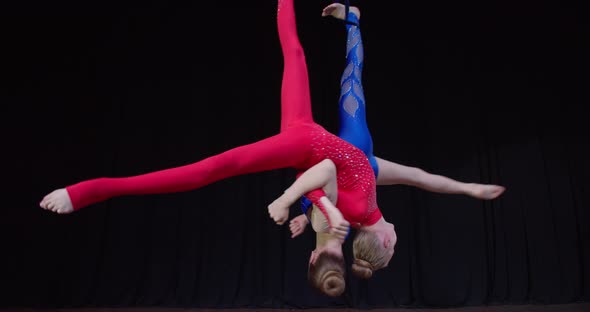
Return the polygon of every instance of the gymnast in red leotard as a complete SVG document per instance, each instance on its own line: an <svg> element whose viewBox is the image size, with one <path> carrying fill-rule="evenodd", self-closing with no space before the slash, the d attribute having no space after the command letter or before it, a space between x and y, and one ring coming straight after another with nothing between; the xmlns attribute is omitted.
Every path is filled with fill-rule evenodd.
<svg viewBox="0 0 590 312"><path fill-rule="evenodd" d="M342 239L346 236L350 222L354 224L375 224L383 219L376 203L376 184L374 174L367 158L363 152L351 144L327 131L313 121L307 69L304 52L297 34L293 0L279 0L277 18L278 33L284 60L281 95L281 133L257 142L235 148L192 164L130 177L106 177L87 180L54 191L45 196L39 204L44 209L62 214L73 212L82 208L117 196L168 193L193 190L229 177L246 174L283 168L294 168L299 170L298 177L306 170L323 161L328 159L334 164L338 181L337 189L339 209L347 212L348 223L337 210L324 207L329 200L321 188L311 192L306 195L322 212L327 219L332 233ZM337 257L342 258L341 250L335 252ZM286 221L274 218L280 225ZM269 213L273 216L273 211L269 208Z"/></svg>
<svg viewBox="0 0 590 312"><path fill-rule="evenodd" d="M461 182L447 177L427 172L419 168L406 166L377 157L373 153L373 143L366 119L366 104L361 79L364 52L360 29L360 10L352 5L349 11L343 3L332 3L323 9L322 16L329 16L346 21L347 36L346 47L346 65L341 78L341 94L339 102L340 129L339 136L362 150L368 158L376 178L377 185L391 185L398 184L409 185L433 192L451 194L464 194L478 199L489 200L495 199L503 193L505 188L499 185ZM366 223L351 223L357 230L353 243L353 259L352 271L357 277L370 278L374 271L386 267L390 261L396 239L392 224L380 220L375 223L368 219ZM350 218L350 211L345 206L341 206L339 201L341 197L336 186L340 182L336 174L335 166L329 158L309 169L294 182L271 206L275 216L283 216L278 219L287 218L289 209L301 196L321 186L330 202L325 203L326 207L338 206L346 219ZM303 214L290 221L290 229L293 237L299 236L310 222L316 234L316 252L329 246L332 241L337 246L337 239L327 232L329 228L325 217L305 198L302 202ZM312 270L323 271L317 265L313 266L314 256L313 252L310 267L310 280L315 275ZM390 236L382 234L394 233ZM381 240L377 239L381 235Z"/></svg>

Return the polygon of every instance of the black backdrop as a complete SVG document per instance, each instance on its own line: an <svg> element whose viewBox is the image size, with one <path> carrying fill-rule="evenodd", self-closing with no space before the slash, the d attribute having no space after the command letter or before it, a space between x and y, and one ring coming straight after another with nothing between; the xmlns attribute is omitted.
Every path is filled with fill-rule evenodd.
<svg viewBox="0 0 590 312"><path fill-rule="evenodd" d="M22 2L1 5L2 68L3 202L0 212L0 306L68 307L81 306L286 307L341 306L357 307L432 306L570 302L590 299L589 168L584 104L588 104L588 26L575 2L518 0L438 2L414 1L355 1L361 8L366 58L364 77L368 116L377 156L465 181L502 184L508 189L500 199L487 203L462 196L433 194L406 186L379 187L378 200L385 217L395 223L399 239L395 255L389 267L367 282L349 276L345 295L335 300L320 296L306 282L307 259L314 243L311 231L292 241L287 228L272 224L265 207L293 180L293 170L281 170L237 177L186 193L115 198L69 215L51 215L36 206L44 194L56 188L97 176L125 176L186 164L278 132L282 60L276 32L276 1L152 1L64 1ZM319 16L327 1L296 1L298 29L308 59L315 120L331 131L337 130L337 100L345 53L345 32L342 24ZM344 247L350 260L350 241Z"/></svg>

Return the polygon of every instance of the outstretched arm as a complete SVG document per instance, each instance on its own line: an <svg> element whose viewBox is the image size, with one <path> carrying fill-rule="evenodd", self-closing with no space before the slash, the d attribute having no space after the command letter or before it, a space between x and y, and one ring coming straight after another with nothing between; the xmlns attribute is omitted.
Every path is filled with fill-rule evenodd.
<svg viewBox="0 0 590 312"><path fill-rule="evenodd" d="M337 202L337 193L336 166L331 160L325 159L302 173L294 183L278 198L268 206L269 214L277 224L282 224L288 219L289 209L301 196L306 195L323 211L330 225L330 231L334 234L344 239L348 231L349 223L343 217L337 207L333 204Z"/></svg>
<svg viewBox="0 0 590 312"><path fill-rule="evenodd" d="M406 166L402 165L376 157L379 168L379 174L377 178L377 185L391 185L400 184L414 186L432 192L450 194L461 194L470 196L478 199L489 200L494 199L501 195L506 189L502 186L489 184L467 183L459 181L443 176L427 172L419 168Z"/></svg>

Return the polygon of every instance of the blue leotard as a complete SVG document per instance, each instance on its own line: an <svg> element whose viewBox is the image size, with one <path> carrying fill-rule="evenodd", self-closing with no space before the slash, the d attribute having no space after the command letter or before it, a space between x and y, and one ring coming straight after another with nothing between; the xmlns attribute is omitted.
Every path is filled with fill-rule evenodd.
<svg viewBox="0 0 590 312"><path fill-rule="evenodd" d="M347 32L347 48L346 67L342 75L341 82L341 93L339 103L339 115L340 127L338 136L352 144L364 152L368 159L376 177L377 177L379 169L373 151L373 144L371 135L366 120L366 110L364 94L362 84L362 73L364 53L360 28L355 25L360 25L358 17L351 12L348 15L348 20L356 24L346 24ZM307 215L308 210L312 203L308 198L302 196L301 203L302 212Z"/></svg>

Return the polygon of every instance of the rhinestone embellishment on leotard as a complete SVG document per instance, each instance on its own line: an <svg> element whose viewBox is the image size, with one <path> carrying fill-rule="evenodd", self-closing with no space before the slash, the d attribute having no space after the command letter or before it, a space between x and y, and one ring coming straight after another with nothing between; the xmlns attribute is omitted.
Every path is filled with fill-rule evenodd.
<svg viewBox="0 0 590 312"><path fill-rule="evenodd" d="M338 173L337 178L338 188L346 190L359 190L366 194L367 204L367 208L365 218L377 209L376 196L376 183L374 173L368 159L364 153L353 145L317 126L317 130L312 132L312 148L316 157L322 158L314 160L319 162L323 159L330 159L336 164Z"/></svg>

